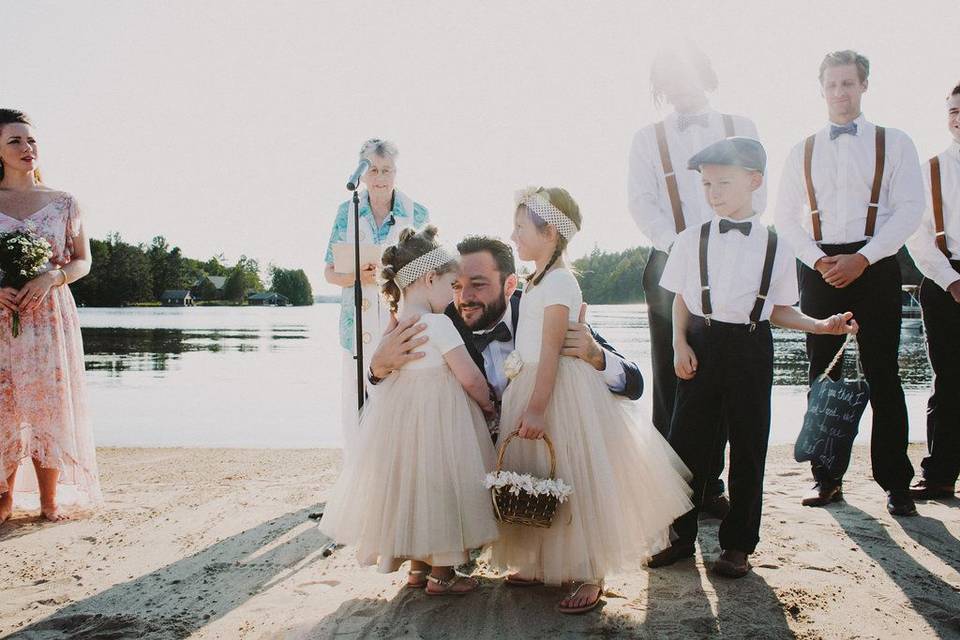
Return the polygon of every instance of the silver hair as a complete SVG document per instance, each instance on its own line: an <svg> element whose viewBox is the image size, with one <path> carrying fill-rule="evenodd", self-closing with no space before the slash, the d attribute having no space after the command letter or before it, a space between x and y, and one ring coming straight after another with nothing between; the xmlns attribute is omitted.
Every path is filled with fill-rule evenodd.
<svg viewBox="0 0 960 640"><path fill-rule="evenodd" d="M824 58L820 66L819 73L819 79L822 84L824 72L826 68L854 64L857 68L859 78L861 82L865 82L869 78L870 64L868 58L858 52L851 50L829 52Z"/></svg>
<svg viewBox="0 0 960 640"><path fill-rule="evenodd" d="M363 143L359 155L360 159L370 159L375 155L382 157L389 158L395 161L399 155L398 148L393 142L377 138L371 138Z"/></svg>

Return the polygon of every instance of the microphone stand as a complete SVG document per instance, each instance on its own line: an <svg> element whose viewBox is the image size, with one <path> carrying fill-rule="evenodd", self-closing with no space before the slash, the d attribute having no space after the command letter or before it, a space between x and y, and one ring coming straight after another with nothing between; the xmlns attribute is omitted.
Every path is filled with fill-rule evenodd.
<svg viewBox="0 0 960 640"><path fill-rule="evenodd" d="M358 191L355 187L352 198L354 229L355 267L354 297L355 311L355 322L356 334L355 338L357 370L358 411L362 410L364 402L364 377L363 354L362 305L362 289L360 263L359 198Z"/></svg>
<svg viewBox="0 0 960 640"><path fill-rule="evenodd" d="M352 192L354 231L355 265L354 297L355 311L355 321L356 333L355 338L356 354L354 358L357 362L357 377L358 411L362 410L364 402L364 384L362 310L362 285L360 271L360 242L359 219L359 197L358 193L359 181L355 183L351 182L348 186L353 187ZM330 541L322 547L322 557L327 557L343 545ZM309 519L320 520L323 515L323 510L308 514Z"/></svg>

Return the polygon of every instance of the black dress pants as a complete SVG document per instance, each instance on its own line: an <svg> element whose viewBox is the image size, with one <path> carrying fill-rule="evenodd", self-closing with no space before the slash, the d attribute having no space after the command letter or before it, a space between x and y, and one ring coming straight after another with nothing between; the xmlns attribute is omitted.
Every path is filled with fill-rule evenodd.
<svg viewBox="0 0 960 640"><path fill-rule="evenodd" d="M652 420L655 427L664 437L668 436L674 408L677 382L674 366L672 311L674 294L659 284L668 256L662 251L652 250L643 274L643 281L650 333L653 382L653 413ZM726 432L719 442L714 460L714 468L710 473L705 497L710 498L724 494L725 486L722 477L725 464L726 448Z"/></svg>
<svg viewBox="0 0 960 640"><path fill-rule="evenodd" d="M687 339L698 359L697 374L690 380L679 380L669 442L691 471L694 508L673 523L678 539L674 544L693 544L697 536L699 503L712 472L715 450L708 443L720 441L723 436L720 424L727 424L730 449L729 488L730 510L719 529L719 542L723 549L753 553L759 540L764 471L770 427L773 368L773 345L769 322L762 322L751 332L747 326L712 321L709 327L701 317L691 316Z"/></svg>
<svg viewBox="0 0 960 640"><path fill-rule="evenodd" d="M800 307L804 313L816 318L824 318L836 313L852 311L860 327L857 341L865 378L870 386L870 401L873 412L871 439L871 460L874 479L886 491L906 491L915 472L907 455L908 439L908 420L904 395L900 379L898 358L901 324L901 278L899 266L893 255L870 265L856 281L844 288L836 288L826 283L819 272L799 262ZM846 336L808 334L806 339L810 383L822 374L844 341ZM850 245L820 245L827 255L851 254L862 248L864 242ZM824 483L838 484L843 478L832 477L822 468L812 463L813 478ZM829 373L831 378L838 379L842 373L842 362Z"/></svg>
<svg viewBox="0 0 960 640"><path fill-rule="evenodd" d="M929 358L934 376L932 392L928 402L927 415L927 435L928 455L921 463L924 479L933 484L955 484L960 473L960 306L951 295L929 279L924 279L920 286L919 296L922 309ZM953 261L954 268L960 273L960 261Z"/></svg>

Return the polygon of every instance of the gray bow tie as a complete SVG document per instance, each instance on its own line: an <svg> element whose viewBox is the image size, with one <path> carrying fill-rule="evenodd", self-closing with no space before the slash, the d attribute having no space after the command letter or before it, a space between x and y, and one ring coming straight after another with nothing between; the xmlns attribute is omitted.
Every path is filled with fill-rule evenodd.
<svg viewBox="0 0 960 640"><path fill-rule="evenodd" d="M845 134L856 135L858 130L857 123L855 122L851 122L846 125L842 126L831 125L830 134L830 139L834 140L841 135Z"/></svg>
<svg viewBox="0 0 960 640"><path fill-rule="evenodd" d="M685 114L679 114L677 124L679 131L683 131L695 124L701 127L706 128L709 124L709 113L691 115Z"/></svg>

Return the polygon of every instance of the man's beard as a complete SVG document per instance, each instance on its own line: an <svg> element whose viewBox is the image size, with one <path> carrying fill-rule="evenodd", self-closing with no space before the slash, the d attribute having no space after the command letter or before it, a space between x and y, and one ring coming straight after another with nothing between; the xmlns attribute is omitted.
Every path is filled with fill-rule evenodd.
<svg viewBox="0 0 960 640"><path fill-rule="evenodd" d="M507 302L502 296L497 298L496 302L489 305L481 305L480 303L473 305L461 305L457 309L459 315L463 320L463 307L483 307L483 311L472 324L467 323L468 328L474 331L480 331L492 329L497 322L501 320L507 308Z"/></svg>

